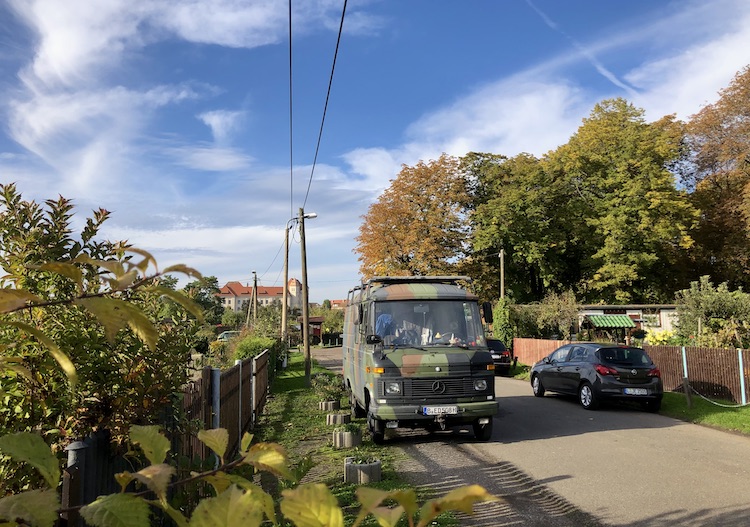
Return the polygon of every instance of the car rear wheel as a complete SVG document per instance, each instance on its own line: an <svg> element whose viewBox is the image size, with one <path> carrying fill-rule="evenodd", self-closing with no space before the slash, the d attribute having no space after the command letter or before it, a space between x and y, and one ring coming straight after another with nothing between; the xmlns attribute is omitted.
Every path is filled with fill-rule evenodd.
<svg viewBox="0 0 750 527"><path fill-rule="evenodd" d="M595 393L591 384L585 381L579 388L579 401L583 408L587 410L594 410L598 408L599 404L597 397Z"/></svg>
<svg viewBox="0 0 750 527"><path fill-rule="evenodd" d="M478 441L487 441L491 439L493 428L493 420L491 417L489 423L483 425L476 421L473 424L473 430L475 437Z"/></svg>
<svg viewBox="0 0 750 527"><path fill-rule="evenodd" d="M545 393L545 389L538 375L534 375L532 379L532 388L533 392L536 397L543 397Z"/></svg>

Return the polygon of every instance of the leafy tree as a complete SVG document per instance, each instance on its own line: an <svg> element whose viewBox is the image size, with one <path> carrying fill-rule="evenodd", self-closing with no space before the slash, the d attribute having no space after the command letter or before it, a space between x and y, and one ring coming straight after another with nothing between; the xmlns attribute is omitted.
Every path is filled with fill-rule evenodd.
<svg viewBox="0 0 750 527"><path fill-rule="evenodd" d="M540 304L537 321L538 326L545 329L548 334L555 334L560 335L562 340L569 340L572 331L578 320L578 316L580 308L572 291L568 291L560 294L554 293L549 293Z"/></svg>
<svg viewBox="0 0 750 527"><path fill-rule="evenodd" d="M439 159L425 163L421 161L414 167L404 165L397 177L365 214L356 239L358 245L354 250L359 256L361 274L367 278L379 275L424 275L453 273L456 268L456 261L466 253L465 241L468 231L465 214L468 203L466 180L460 169L458 159L443 154Z"/></svg>
<svg viewBox="0 0 750 527"><path fill-rule="evenodd" d="M325 308L325 304L321 307L314 307L311 311L311 316L324 317L324 320L322 324L322 337L324 342L337 339L338 337L343 331L344 311L340 309Z"/></svg>
<svg viewBox="0 0 750 527"><path fill-rule="evenodd" d="M708 276L702 276L699 281L692 282L689 288L678 292L676 297L678 316L678 335L683 343L700 346L715 347L737 347L746 348L750 347L750 295L740 290L730 290L726 282L714 287Z"/></svg>
<svg viewBox="0 0 750 527"><path fill-rule="evenodd" d="M224 312L224 308L216 295L221 291L216 276L207 276L191 282L183 288L183 292L196 303L202 307L205 320L207 324L215 325L220 324Z"/></svg>
<svg viewBox="0 0 750 527"><path fill-rule="evenodd" d="M699 227L695 235L697 246L693 254L693 264L698 274L710 275L715 282L726 282L732 287L750 287L750 65L737 74L728 87L721 91L718 102L706 106L689 120L687 127L687 141L691 154L691 163L681 165L683 181L693 192L691 197L695 206L701 210Z"/></svg>
<svg viewBox="0 0 750 527"><path fill-rule="evenodd" d="M578 283L581 278L582 240L588 230L578 214L567 208L573 201L565 193L570 191L553 179L538 159L528 154L521 154L512 158L490 154L471 153L461 159L464 169L471 175L473 203L471 215L472 227L472 265L468 265L466 272L477 280L480 295L490 298L499 296L500 265L499 250L504 249L505 288L507 296L517 302L540 301L547 289L561 289Z"/></svg>
<svg viewBox="0 0 750 527"><path fill-rule="evenodd" d="M582 244L581 281L575 289L584 298L620 303L668 300L685 275L680 265L693 243L690 233L697 218L697 211L689 204L686 193L677 189L670 167L681 158L682 126L670 116L653 123L645 123L643 112L622 99L611 99L597 104L590 115L569 142L548 155L545 160L546 169L564 190L558 197L564 215L575 224L576 243ZM561 238L560 243L571 243Z"/></svg>
<svg viewBox="0 0 750 527"><path fill-rule="evenodd" d="M5 271L0 290L0 380L4 399L0 414L0 432L39 430L58 441L84 436L93 430L108 429L116 441L121 440L128 423L149 420L172 401L172 395L185 383L194 329L201 310L181 294L160 284L166 273L179 272L198 277L198 273L179 265L159 271L150 254L125 244L96 241L96 234L110 213L100 208L86 223L77 241L70 228L73 206L67 199L47 200L44 206L23 200L13 184L0 186L0 264ZM0 494L28 482L8 475L6 462L0 463ZM176 301L184 308L170 320L161 319L165 302ZM184 307L191 309L190 318Z"/></svg>
<svg viewBox="0 0 750 527"><path fill-rule="evenodd" d="M246 314L242 312L237 312L230 308L225 308L221 318L221 324L226 327L234 330L238 329L245 324L246 318Z"/></svg>

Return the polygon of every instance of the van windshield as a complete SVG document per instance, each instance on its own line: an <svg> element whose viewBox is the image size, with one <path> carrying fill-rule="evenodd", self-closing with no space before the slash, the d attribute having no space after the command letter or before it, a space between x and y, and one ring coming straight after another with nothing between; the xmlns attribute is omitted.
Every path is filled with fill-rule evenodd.
<svg viewBox="0 0 750 527"><path fill-rule="evenodd" d="M411 346L438 346L485 347L486 343L478 306L475 302L456 300L401 300L397 301L383 301L375 303L374 318L374 332L382 338L384 345Z"/></svg>

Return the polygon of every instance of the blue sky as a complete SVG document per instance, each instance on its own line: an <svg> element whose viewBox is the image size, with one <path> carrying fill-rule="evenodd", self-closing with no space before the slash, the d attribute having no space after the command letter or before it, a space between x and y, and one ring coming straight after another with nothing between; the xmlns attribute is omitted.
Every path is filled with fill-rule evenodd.
<svg viewBox="0 0 750 527"><path fill-rule="evenodd" d="M310 178L344 0L293 0L293 169L290 165L288 7L285 0L0 0L0 181L15 182L25 198L40 201L62 195L75 201L78 225L98 206L113 212L101 235L114 240L124 239L154 254L160 267L182 262L220 280L250 283L255 270L262 286L282 285L284 226L302 208L319 216L306 222L310 300L341 299L359 279L359 264L353 250L362 215L403 165L475 151L509 155L527 152L540 156L566 142L599 100L621 95L645 111L649 121L673 113L684 120L715 99L738 71L750 63L750 3L745 0L681 1L507 0L349 0L315 174ZM290 245L290 277L301 277L298 235Z"/></svg>

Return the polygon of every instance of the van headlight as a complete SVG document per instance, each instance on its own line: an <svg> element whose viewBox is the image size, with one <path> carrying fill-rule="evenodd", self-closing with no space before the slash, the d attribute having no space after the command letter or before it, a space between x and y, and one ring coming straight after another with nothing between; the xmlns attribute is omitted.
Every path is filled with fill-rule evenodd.
<svg viewBox="0 0 750 527"><path fill-rule="evenodd" d="M479 379L474 381L474 389L477 391L483 391L487 389L487 381L483 379Z"/></svg>
<svg viewBox="0 0 750 527"><path fill-rule="evenodd" d="M384 387L384 391L386 395L400 395L402 391L401 388L401 383L397 382L386 382Z"/></svg>

